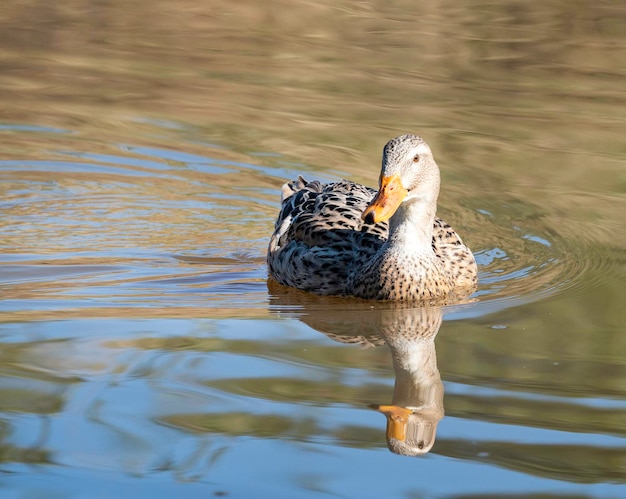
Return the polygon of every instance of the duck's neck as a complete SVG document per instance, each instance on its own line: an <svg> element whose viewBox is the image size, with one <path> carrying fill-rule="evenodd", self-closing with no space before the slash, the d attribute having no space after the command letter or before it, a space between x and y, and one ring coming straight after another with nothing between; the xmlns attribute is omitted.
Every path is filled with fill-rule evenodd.
<svg viewBox="0 0 626 499"><path fill-rule="evenodd" d="M432 245L433 225L436 212L437 191L417 197L412 198L402 203L389 222L389 235L387 243L390 248L401 248L404 252L421 253L432 253Z"/></svg>
<svg viewBox="0 0 626 499"><path fill-rule="evenodd" d="M406 407L420 407L438 412L443 416L443 386L437 364L434 337L415 342L411 345L404 345L407 349L403 351L392 348L394 370L396 377L392 404Z"/></svg>

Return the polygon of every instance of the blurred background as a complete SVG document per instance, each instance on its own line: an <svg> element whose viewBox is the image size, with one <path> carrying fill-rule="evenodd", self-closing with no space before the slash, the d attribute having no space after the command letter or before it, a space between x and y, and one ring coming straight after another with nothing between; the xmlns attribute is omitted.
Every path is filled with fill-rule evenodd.
<svg viewBox="0 0 626 499"><path fill-rule="evenodd" d="M109 497L158 496L307 497L323 494L344 497L623 497L626 493L626 372L625 299L626 131L626 7L619 2L411 1L220 1L4 0L0 15L0 493L4 497ZM438 214L453 226L477 255L481 279L472 303L435 310L399 309L294 293L266 282L265 251L279 207L280 185L296 175L327 181L345 178L376 186L382 148L389 137L414 132L429 142L443 175ZM422 409L416 424L436 429L435 441L418 457L399 456L387 449L387 419L374 407L408 398Z"/></svg>

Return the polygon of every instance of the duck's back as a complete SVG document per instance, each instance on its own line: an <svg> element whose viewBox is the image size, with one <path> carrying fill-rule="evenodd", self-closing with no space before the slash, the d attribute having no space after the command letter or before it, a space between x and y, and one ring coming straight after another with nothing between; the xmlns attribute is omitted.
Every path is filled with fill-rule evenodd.
<svg viewBox="0 0 626 499"><path fill-rule="evenodd" d="M361 215L375 194L374 190L347 180L323 185L319 181L307 182L301 177L283 186L282 205L268 249L268 263L270 276L282 284L326 295L345 294L348 275L373 257L388 237L387 223L367 224L361 220Z"/></svg>

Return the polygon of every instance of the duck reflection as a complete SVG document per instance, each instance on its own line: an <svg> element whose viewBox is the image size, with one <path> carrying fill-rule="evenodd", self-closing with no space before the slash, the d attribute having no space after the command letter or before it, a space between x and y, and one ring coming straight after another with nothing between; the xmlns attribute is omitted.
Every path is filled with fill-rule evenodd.
<svg viewBox="0 0 626 499"><path fill-rule="evenodd" d="M393 366L395 373L395 383L391 404L373 404L369 406L385 415L387 422L386 438L389 449L394 453L411 456L421 455L430 451L434 445L438 423L444 416L443 396L444 390L437 364L435 345L434 341L442 322L443 312L440 306L412 307L406 304L388 303L321 297L284 287L269 281L270 295L270 305L282 312L294 312L294 306L298 306L300 320L336 341L371 346L387 345L391 352Z"/></svg>
<svg viewBox="0 0 626 499"><path fill-rule="evenodd" d="M444 390L437 364L434 340L442 321L442 312L440 307L394 310L396 330L388 329L382 333L391 352L396 379L391 405L379 405L373 406L387 417L387 427L386 436L389 449L395 453L412 456L427 453L433 447L438 423L444 416L443 396Z"/></svg>

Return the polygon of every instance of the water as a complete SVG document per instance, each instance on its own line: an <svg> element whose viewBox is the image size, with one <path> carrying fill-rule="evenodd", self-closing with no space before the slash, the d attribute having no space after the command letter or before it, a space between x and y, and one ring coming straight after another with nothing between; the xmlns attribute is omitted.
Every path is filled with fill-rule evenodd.
<svg viewBox="0 0 626 499"><path fill-rule="evenodd" d="M4 497L116 497L157 496L308 497L325 494L346 497L623 497L626 493L626 397L625 273L626 153L623 147L626 45L622 34L626 11L616 3L523 5L512 2L436 4L416 8L413 3L253 3L134 2L132 7L71 0L62 4L5 1L0 19L0 334L0 494ZM481 281L471 303L426 311L310 296L266 282L265 250L277 211L281 183L298 175L327 181L345 177L375 186L383 143L402 132L420 133L428 141L443 172L439 214L456 228L477 256ZM419 405L412 417L428 441L425 455L409 458L389 451L384 406Z"/></svg>

